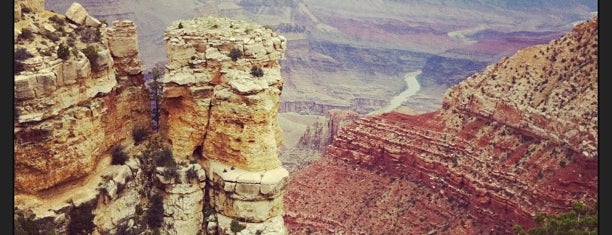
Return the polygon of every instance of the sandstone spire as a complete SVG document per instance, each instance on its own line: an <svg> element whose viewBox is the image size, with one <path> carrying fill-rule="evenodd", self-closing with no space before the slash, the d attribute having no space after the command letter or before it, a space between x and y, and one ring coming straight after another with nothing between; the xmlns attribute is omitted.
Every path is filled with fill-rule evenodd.
<svg viewBox="0 0 612 235"><path fill-rule="evenodd" d="M283 57L287 39L271 30L256 24L222 18L205 17L176 21L166 29L165 38L168 57L167 71L163 80L163 94L160 129L171 143L173 152L178 161L185 161L196 157L204 167L211 184L207 186L207 203L216 212L206 219L208 232L230 235L232 222L246 225L245 229L270 234L284 234L282 200L288 172L279 165L278 150L283 138L277 120L282 81L278 60Z"/></svg>

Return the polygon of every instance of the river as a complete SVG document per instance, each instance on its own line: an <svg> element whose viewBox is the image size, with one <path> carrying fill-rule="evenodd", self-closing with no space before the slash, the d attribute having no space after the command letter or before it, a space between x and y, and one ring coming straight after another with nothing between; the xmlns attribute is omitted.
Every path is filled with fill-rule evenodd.
<svg viewBox="0 0 612 235"><path fill-rule="evenodd" d="M404 102L408 100L408 98L412 96L417 93L420 89L420 85L417 80L417 76L421 74L421 70L416 71L408 72L404 77L408 88L390 100L388 105L380 109L367 114L368 115L376 115L389 112L400 106Z"/></svg>

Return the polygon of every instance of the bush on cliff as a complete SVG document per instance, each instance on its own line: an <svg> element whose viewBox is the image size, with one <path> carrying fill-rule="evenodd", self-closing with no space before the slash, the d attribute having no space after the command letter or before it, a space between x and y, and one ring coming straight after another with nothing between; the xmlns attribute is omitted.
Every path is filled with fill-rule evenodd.
<svg viewBox="0 0 612 235"><path fill-rule="evenodd" d="M32 13L32 10L28 7L22 4L21 5L21 13L24 14L28 13Z"/></svg>
<svg viewBox="0 0 612 235"><path fill-rule="evenodd" d="M67 60L69 57L70 52L69 51L69 47L67 46L62 42L63 43L60 43L57 50L57 54L58 58L62 59L63 60Z"/></svg>
<svg viewBox="0 0 612 235"><path fill-rule="evenodd" d="M172 151L168 148L163 148L162 150L156 151L153 155L153 162L155 166L162 167L170 167L168 168L176 167L176 162L174 159Z"/></svg>
<svg viewBox="0 0 612 235"><path fill-rule="evenodd" d="M233 218L230 224L230 228L232 232L237 233L241 231L246 228L246 226L242 224L238 221L234 219Z"/></svg>
<svg viewBox="0 0 612 235"><path fill-rule="evenodd" d="M229 54L229 56L232 60L233 61L238 61L236 60L242 57L242 55L243 55L241 50L237 48L233 48L233 50L232 48Z"/></svg>
<svg viewBox="0 0 612 235"><path fill-rule="evenodd" d="M98 71L100 70L100 66L97 61L98 59L99 53L98 49L94 46L92 45L88 45L86 48L81 50L88 59L92 68L94 71Z"/></svg>
<svg viewBox="0 0 612 235"><path fill-rule="evenodd" d="M575 202L572 206L572 210L568 212L555 216L548 215L541 213L536 214L535 220L538 226L531 228L526 231L521 225L516 225L512 228L517 234L522 235L559 234L598 234L598 214L596 206L591 208L579 202Z"/></svg>
<svg viewBox="0 0 612 235"><path fill-rule="evenodd" d="M249 73L253 76L257 77L261 77L265 74L264 73L261 67L255 66L254 65L251 69L251 73Z"/></svg>
<svg viewBox="0 0 612 235"><path fill-rule="evenodd" d="M124 147L121 145L116 145L112 150L112 160L111 164L114 165L122 165L127 161L129 157L128 156L124 151Z"/></svg>
<svg viewBox="0 0 612 235"><path fill-rule="evenodd" d="M17 74L25 70L24 66L22 62L22 61L30 58L34 56L32 54L28 52L26 48L19 48L15 51L14 58L14 74Z"/></svg>
<svg viewBox="0 0 612 235"><path fill-rule="evenodd" d="M28 28L23 28L21 33L18 37L18 39L23 40L30 40L34 38L34 35L32 30Z"/></svg>
<svg viewBox="0 0 612 235"><path fill-rule="evenodd" d="M67 234L74 235L80 235L91 234L96 226L93 223L94 216L92 212L94 207L87 202L79 207L75 207L69 212L69 216L70 220L67 229Z"/></svg>
<svg viewBox="0 0 612 235"><path fill-rule="evenodd" d="M147 129L144 127L135 127L132 132L132 136L136 146L140 144L143 140L145 140L148 135L149 134Z"/></svg>

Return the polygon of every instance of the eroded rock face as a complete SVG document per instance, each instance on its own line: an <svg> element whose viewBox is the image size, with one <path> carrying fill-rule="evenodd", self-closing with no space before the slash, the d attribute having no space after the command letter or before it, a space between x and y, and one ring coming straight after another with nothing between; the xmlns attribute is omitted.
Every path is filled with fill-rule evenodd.
<svg viewBox="0 0 612 235"><path fill-rule="evenodd" d="M476 74L448 91L442 110L420 115L393 113L359 119L340 130L332 145L328 148L326 159L297 173L288 189L286 201L288 227L293 233L306 230L326 232L334 225L339 230L350 233L368 232L360 228L366 215L370 217L367 223L385 233L419 233L440 232L478 234L494 232L512 233L512 226L517 223L527 227L535 225L533 217L537 211L552 214L567 211L576 200L591 205L596 202L598 189L597 162L597 56L598 30L597 17L576 27L572 32L548 44L524 49L494 65L489 66L482 74ZM335 203L324 204L330 213L323 213L309 205L320 199L333 196ZM318 190L316 199L304 196L300 191L319 185L342 185ZM375 221L389 214L404 221L415 221L408 229L402 223ZM373 179L355 180L353 176L363 174L364 168L377 173ZM365 215L344 217L338 212L356 210L363 209ZM411 194L398 193L395 181L413 189ZM383 195L371 200L353 200L360 196ZM338 193L337 189L351 188L355 194ZM422 203L436 205L428 208L417 206ZM386 186L372 186L381 182L393 183ZM358 194L365 189L370 190L369 194ZM395 209L409 207L409 211ZM445 221L443 225L434 221Z"/></svg>
<svg viewBox="0 0 612 235"><path fill-rule="evenodd" d="M274 169L280 165L277 154L282 136L276 120L278 108L278 101L282 86L282 81L278 59L282 58L286 40L281 36L260 26L240 21L231 21L227 19L205 18L196 18L192 20L176 22L167 29L165 38L167 43L168 61L168 70L163 81L164 85L164 94L161 130L172 142L174 155L187 160L198 146L202 146L206 158L245 169L254 170ZM263 76L256 76L248 72L255 67L263 71ZM235 57L235 62L229 55L232 50L241 55Z"/></svg>
<svg viewBox="0 0 612 235"><path fill-rule="evenodd" d="M268 220L274 217L282 215L283 211L283 192L288 183L288 178L289 174L287 170L281 167L270 170L262 171L246 171L214 161L209 161L207 167L212 189L210 193L210 197L211 203L218 212L224 215L244 221L255 223L260 223Z"/></svg>
<svg viewBox="0 0 612 235"><path fill-rule="evenodd" d="M288 181L288 171L281 167L278 157L279 147L283 138L277 120L282 82L278 60L283 57L286 42L285 38L262 26L241 21L209 17L177 21L166 29L165 38L168 57L167 70L162 81L164 89L161 106L160 131L170 141L175 159L185 162L193 157L198 158L206 170L209 184L206 189L206 202L214 212L205 218L207 232L230 235L230 223L234 220L249 224L242 234L249 232L268 234L287 234L282 221L284 189Z"/></svg>
<svg viewBox="0 0 612 235"><path fill-rule="evenodd" d="M164 168L157 168L157 179L163 186L164 196L163 198L164 212L163 224L161 228L163 234L198 234L202 229L203 223L204 190L206 183L206 177L205 172L199 164L191 164L177 168L177 178L167 179L163 174Z"/></svg>
<svg viewBox="0 0 612 235"><path fill-rule="evenodd" d="M142 73L142 65L138 49L139 49L137 35L136 26L132 21L126 20L119 21L114 21L111 28L109 28L106 32L108 38L107 45L110 51L114 61L117 74L120 76L133 76Z"/></svg>
<svg viewBox="0 0 612 235"><path fill-rule="evenodd" d="M111 35L107 38L103 38L98 42L89 43L97 48L97 62L92 62L81 52L70 53L67 59L60 59L55 52L58 44L48 44L53 52L48 56L32 50L28 50L32 57L22 61L24 71L15 74L15 122L14 126L15 174L15 187L17 192L36 192L70 180L84 176L93 170L102 155L112 146L125 141L131 141L131 130L137 126L149 127L149 116L148 95L143 85L144 79L140 72L131 74L115 73L116 65L111 55L113 51L102 44L107 39L112 41L115 36ZM16 43L16 47L33 48L42 36L43 30L39 29L38 33L34 32L34 39ZM48 20L40 15L32 15L44 25ZM138 53L129 55L132 60L138 60ZM139 66L134 66L134 70L140 70ZM122 30L112 27L111 31ZM64 28L71 28L68 22ZM61 43L68 39L61 37ZM136 40L136 35L132 35L132 39ZM95 70L91 65L96 64Z"/></svg>

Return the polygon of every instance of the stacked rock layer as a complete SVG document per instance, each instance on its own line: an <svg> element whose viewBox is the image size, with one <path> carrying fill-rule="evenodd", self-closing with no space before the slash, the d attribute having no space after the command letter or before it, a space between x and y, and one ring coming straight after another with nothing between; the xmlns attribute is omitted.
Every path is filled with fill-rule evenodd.
<svg viewBox="0 0 612 235"><path fill-rule="evenodd" d="M232 234L231 221L235 220L252 233L277 234L287 233L283 223L283 192L287 183L288 173L280 164L278 157L279 148L283 138L277 121L282 82L278 60L284 56L286 39L267 28L254 24L222 18L205 17L175 22L166 29L165 37L168 60L163 81L163 98L161 104L160 131L170 142L176 161L186 161L197 157L206 170L210 185L207 185L207 204L216 211L205 219L209 233Z"/></svg>
<svg viewBox="0 0 612 235"><path fill-rule="evenodd" d="M40 9L40 12L28 12L29 17L23 17L15 22L15 31L18 39L15 44L16 51L28 55L18 63L22 66L15 74L15 120L14 124L15 178L15 187L17 192L34 193L86 175L92 171L100 159L111 147L126 141L130 141L131 131L137 127L147 128L150 124L149 107L143 104L148 101L148 94L145 89L138 52L135 26L130 21L116 22L109 28L99 23L90 26L72 21L70 17ZM98 32L97 40L85 38L85 31ZM58 56L61 46L67 47L67 57L63 59ZM21 1L26 3L16 5L28 6L36 10L34 1ZM86 47L96 48L93 54L85 55L83 52ZM120 45L112 45L118 41L128 42Z"/></svg>
<svg viewBox="0 0 612 235"><path fill-rule="evenodd" d="M324 232L330 231L352 233L433 233L440 232L454 234L512 233L512 225L519 224L528 228L536 224L532 217L539 212L555 214L570 210L573 202L581 202L593 207L597 201L598 181L597 142L598 22L596 17L577 26L568 34L547 44L526 48L460 83L447 92L442 110L420 115L408 115L394 112L360 119L341 129L322 160L292 176L286 199L288 228L293 232L315 231ZM378 173L370 178L354 178L369 171ZM317 189L316 198L301 192ZM327 213L311 206L318 201ZM398 191L398 187L408 188L412 192ZM350 188L354 193L341 192ZM368 200L355 201L360 196ZM411 227L401 221L411 221Z"/></svg>

